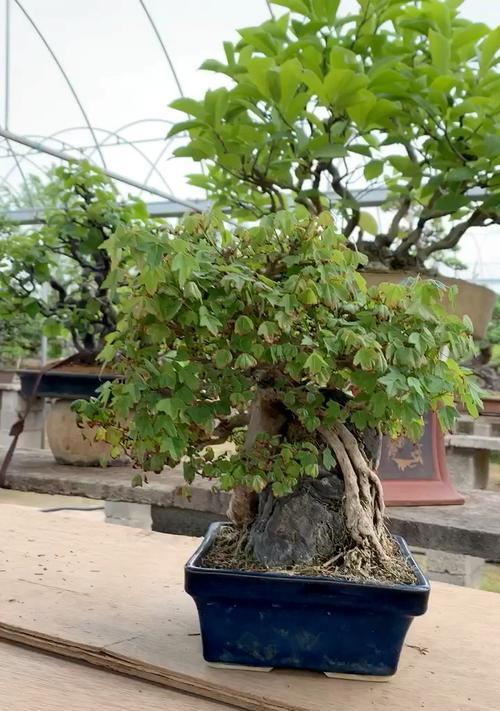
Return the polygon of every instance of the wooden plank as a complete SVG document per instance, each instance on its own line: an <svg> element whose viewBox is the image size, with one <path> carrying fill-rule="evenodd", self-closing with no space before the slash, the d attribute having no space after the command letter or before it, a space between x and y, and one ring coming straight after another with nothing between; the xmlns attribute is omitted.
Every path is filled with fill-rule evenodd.
<svg viewBox="0 0 500 711"><path fill-rule="evenodd" d="M54 644L60 654L79 655L93 663L142 677L252 711L323 711L328 708L351 711L396 709L438 711L453 704L454 711L498 711L500 695L500 636L493 631L500 629L500 595L434 583L428 614L416 620L411 629L396 677L388 685L334 680L309 672L277 671L256 676L253 672L216 670L206 667L201 657L197 618L193 602L183 591L183 565L199 540L61 517L7 505L0 508L0 636L20 635L25 643L47 648Z"/></svg>
<svg viewBox="0 0 500 711"><path fill-rule="evenodd" d="M231 711L228 706L179 693L151 684L104 671L15 645L0 642L0 690L1 708L8 711L90 711L151 711Z"/></svg>

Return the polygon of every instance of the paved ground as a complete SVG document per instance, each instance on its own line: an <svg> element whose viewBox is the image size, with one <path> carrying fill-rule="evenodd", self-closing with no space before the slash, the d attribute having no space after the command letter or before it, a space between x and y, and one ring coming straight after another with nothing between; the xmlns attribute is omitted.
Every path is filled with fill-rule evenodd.
<svg viewBox="0 0 500 711"><path fill-rule="evenodd" d="M91 520L104 521L104 502L96 501L81 497L71 497L59 495L52 495L18 491L14 490L0 489L0 505L5 504L13 504L32 508L43 509L61 508L65 510L47 512L47 515L61 515L76 517ZM100 510L91 510L97 507L101 507ZM75 510L80 508L86 510Z"/></svg>

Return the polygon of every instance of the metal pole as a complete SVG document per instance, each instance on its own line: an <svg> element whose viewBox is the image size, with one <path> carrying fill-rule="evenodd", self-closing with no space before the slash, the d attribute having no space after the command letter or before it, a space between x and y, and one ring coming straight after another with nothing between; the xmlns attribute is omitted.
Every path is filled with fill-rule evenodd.
<svg viewBox="0 0 500 711"><path fill-rule="evenodd" d="M5 94L4 117L4 124L6 129L8 129L9 122L10 82L10 0L5 0Z"/></svg>
<svg viewBox="0 0 500 711"><path fill-rule="evenodd" d="M178 198L171 194L146 185L138 181L105 168L99 168L102 172L110 178L115 180L160 197L166 200L177 203L186 207L195 212L202 212L194 203ZM45 146L37 142L2 128L0 128L0 136L4 137L7 141L12 141L65 161L73 161L76 159L65 152Z"/></svg>

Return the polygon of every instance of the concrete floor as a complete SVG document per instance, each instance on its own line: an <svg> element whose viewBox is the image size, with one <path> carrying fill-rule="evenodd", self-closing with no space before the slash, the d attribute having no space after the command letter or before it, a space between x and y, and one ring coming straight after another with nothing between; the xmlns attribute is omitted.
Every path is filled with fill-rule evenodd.
<svg viewBox="0 0 500 711"><path fill-rule="evenodd" d="M42 494L31 492L26 492L4 489L0 489L0 505L7 504L30 507L40 509L64 508L64 510L47 512L47 515L60 515L104 522L105 518L104 511L104 502L81 497L74 497L58 495ZM86 510L73 510L65 507L76 507ZM90 510L100 506L102 510Z"/></svg>

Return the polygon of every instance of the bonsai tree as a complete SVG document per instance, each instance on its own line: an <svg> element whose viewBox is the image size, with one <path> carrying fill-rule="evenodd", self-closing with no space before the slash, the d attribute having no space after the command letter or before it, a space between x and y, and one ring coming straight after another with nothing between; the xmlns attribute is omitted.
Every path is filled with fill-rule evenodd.
<svg viewBox="0 0 500 711"><path fill-rule="evenodd" d="M473 371L482 387L489 391L500 392L500 380L498 351L498 347L500 343L500 297L497 297L491 320L488 327L485 339L478 342L478 351L473 358L467 364Z"/></svg>
<svg viewBox="0 0 500 711"><path fill-rule="evenodd" d="M41 341L40 337L41 329L41 324L36 321L27 320L25 315L21 311L13 314L4 320L0 319L0 367L17 367L20 361L25 358L39 357Z"/></svg>
<svg viewBox="0 0 500 711"><path fill-rule="evenodd" d="M110 259L101 245L119 225L145 215L144 206L139 201L127 205L120 201L113 185L100 170L85 162L76 162L53 169L50 174L50 181L43 189L45 207L44 224L32 232L6 223L0 224L0 319L6 324L17 322L21 313L24 319L31 319L47 336L68 338L73 349L83 360L92 361L103 346L106 335L114 330L116 325L116 309L110 294L110 285L114 285L114 278L110 271Z"/></svg>
<svg viewBox="0 0 500 711"><path fill-rule="evenodd" d="M228 231L216 215L191 215L174 227L120 226L105 244L122 286L118 327L109 337L100 358L117 364L125 378L105 385L99 398L76 405L84 421L97 427L96 436L126 450L138 467L154 473L181 463L187 484L197 475L217 479L219 488L233 492L230 514L237 532L232 553L244 550L250 559L263 566L333 565L344 574L391 569L392 543L384 529L382 488L376 473L379 434L420 436L425 411L435 409L444 428L451 427L456 416L455 399L463 401L471 415L477 415L478 392L467 371L456 363L471 350L470 323L446 312L445 301L453 297L437 281L412 279L405 284L384 284L368 289L358 267L366 263L366 256L351 248L326 211L315 217L284 210L263 218L259 225ZM124 253L138 268L134 273L122 268ZM229 441L231 448L216 452L214 446Z"/></svg>
<svg viewBox="0 0 500 711"><path fill-rule="evenodd" d="M256 27L242 28L238 43L224 42L225 62L209 59L201 68L224 75L224 87L208 91L202 100L179 98L171 106L190 117L172 128L170 135L186 131L190 140L175 153L205 164L206 173L191 176L191 183L205 189L217 205L231 209L233 215L248 220L279 211L295 201L316 215L330 206L335 212L341 230L374 265L390 268L422 267L456 245L469 228L498 224L500 217L500 184L498 174L500 155L500 28L491 31L484 23L468 21L459 15L461 0L358 0L359 10L347 15L339 13L339 0L276 0L277 14ZM361 198L370 187L381 187L388 214L379 225L372 214L360 207ZM289 12L279 15L282 6Z"/></svg>

